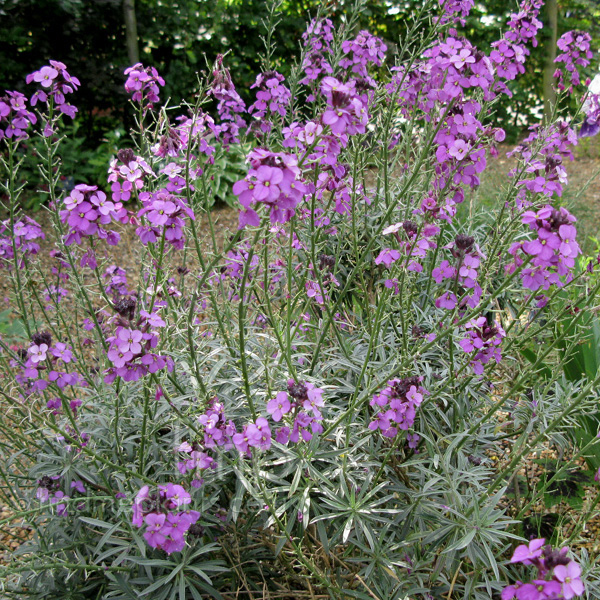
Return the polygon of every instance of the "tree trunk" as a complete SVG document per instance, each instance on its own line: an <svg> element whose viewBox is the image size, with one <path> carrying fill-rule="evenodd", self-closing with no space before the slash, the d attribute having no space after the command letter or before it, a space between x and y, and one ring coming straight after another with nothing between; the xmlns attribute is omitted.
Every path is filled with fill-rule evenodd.
<svg viewBox="0 0 600 600"><path fill-rule="evenodd" d="M139 62L138 36L137 33L137 23L135 9L135 0L123 0L124 17L126 30L126 41L129 61L131 66Z"/></svg>
<svg viewBox="0 0 600 600"><path fill-rule="evenodd" d="M543 88L544 116L545 120L549 120L551 116L556 99L556 94L553 86L554 80L553 75L556 69L554 61L556 57L557 32L558 28L557 22L558 18L558 4L557 0L546 0L546 14L548 35L546 39L547 48L543 74Z"/></svg>

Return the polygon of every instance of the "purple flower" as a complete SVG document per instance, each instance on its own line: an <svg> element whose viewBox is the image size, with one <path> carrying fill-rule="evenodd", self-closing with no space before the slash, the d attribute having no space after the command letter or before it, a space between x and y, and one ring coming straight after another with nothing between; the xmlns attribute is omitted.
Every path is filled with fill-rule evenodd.
<svg viewBox="0 0 600 600"><path fill-rule="evenodd" d="M107 354L108 359L113 363L115 367L120 368L125 366L133 357L133 353L128 351L124 352L116 348L112 348Z"/></svg>
<svg viewBox="0 0 600 600"><path fill-rule="evenodd" d="M246 436L249 446L255 446L265 450L269 448L271 444L271 431L267 420L260 416L256 421L256 423L249 424L246 429Z"/></svg>
<svg viewBox="0 0 600 600"><path fill-rule="evenodd" d="M275 422L281 421L282 417L290 411L291 405L290 401L286 392L279 392L276 397L270 400L267 404L267 411L272 417Z"/></svg>
<svg viewBox="0 0 600 600"><path fill-rule="evenodd" d="M407 430L413 426L416 415L416 410L422 402L424 394L428 394L426 390L419 385L422 378L415 376L402 379L395 379L388 381L388 386L379 393L373 396L370 403L371 407L376 407L384 409L375 414L375 419L367 426L373 431L379 429L384 437L396 437L398 429Z"/></svg>
<svg viewBox="0 0 600 600"><path fill-rule="evenodd" d="M143 518L147 528L143 535L149 545L154 548L158 548L166 541L166 536L162 531L166 518L165 514L150 513Z"/></svg>
<svg viewBox="0 0 600 600"><path fill-rule="evenodd" d="M290 428L286 426L283 426L277 431L275 439L280 444L285 445L289 442L290 436Z"/></svg>
<svg viewBox="0 0 600 600"><path fill-rule="evenodd" d="M444 279L451 279L455 277L456 273L455 269L451 266L447 260L443 260L438 267L434 268L432 272L432 276L436 283L441 284Z"/></svg>
<svg viewBox="0 0 600 600"><path fill-rule="evenodd" d="M138 354L142 351L142 347L140 343L143 337L142 331L123 328L118 332L116 342L118 350L123 353L127 353Z"/></svg>
<svg viewBox="0 0 600 600"><path fill-rule="evenodd" d="M254 113L255 118L262 119L266 116L267 112L285 117L287 112L285 106L289 103L291 96L289 89L283 85L284 77L280 74L276 72L260 73L250 89L258 88L257 97L257 101L248 108L248 113Z"/></svg>
<svg viewBox="0 0 600 600"><path fill-rule="evenodd" d="M13 91L7 91L5 96L0 98L0 139L5 137L9 139L22 140L28 137L26 131L31 124L35 124L37 120L36 116L31 112L27 110L26 99L24 95L19 92Z"/></svg>
<svg viewBox="0 0 600 600"><path fill-rule="evenodd" d="M145 67L140 63L138 63L128 68L123 73L128 76L125 86L125 90L132 95L132 101L143 104L144 110L152 109L154 104L159 101L159 86L165 86L164 79L158 73L154 67Z"/></svg>
<svg viewBox="0 0 600 600"><path fill-rule="evenodd" d="M374 263L378 265L383 263L388 269L394 262L400 258L400 254L398 250L395 249L385 248L380 253L375 259Z"/></svg>
<svg viewBox="0 0 600 600"><path fill-rule="evenodd" d="M44 66L39 70L30 74L26 77L26 83L39 83L43 89L35 92L31 99L31 106L36 105L38 101L46 103L51 97L61 114L65 114L73 119L78 109L65 101L65 95L72 93L79 87L80 83L78 79L69 75L65 64L58 61L50 60L50 65ZM48 136L52 134L52 129L48 122L44 135Z"/></svg>
<svg viewBox="0 0 600 600"><path fill-rule="evenodd" d="M57 342L51 350L52 355L62 360L63 362L68 363L73 359L72 351L66 344L61 342Z"/></svg>
<svg viewBox="0 0 600 600"><path fill-rule="evenodd" d="M58 71L52 67L44 66L38 71L33 74L33 80L39 83L44 87L49 87L52 85L52 81L58 76Z"/></svg>
<svg viewBox="0 0 600 600"><path fill-rule="evenodd" d="M249 449L249 438L247 434L247 427L245 427L243 431L239 433L233 434L233 442L237 450L242 454L247 453Z"/></svg>
<svg viewBox="0 0 600 600"><path fill-rule="evenodd" d="M146 322L152 327L160 328L166 326L166 322L158 315L155 313L150 313L144 310L140 310L140 316L146 319Z"/></svg>
<svg viewBox="0 0 600 600"><path fill-rule="evenodd" d="M436 300L434 305L438 308L443 308L449 310L455 309L457 303L457 299L455 295L451 292L447 291L438 298Z"/></svg>
<svg viewBox="0 0 600 600"><path fill-rule="evenodd" d="M580 249L575 240L577 233L576 229L571 225L561 225L558 232L560 237L560 242L559 251L561 255L566 257L571 256L575 257L579 255Z"/></svg>
<svg viewBox="0 0 600 600"><path fill-rule="evenodd" d="M517 597L518 590L522 587L523 583L519 581L515 583L506 587L502 591L501 596L501 600L518 600L518 595Z"/></svg>
<svg viewBox="0 0 600 600"><path fill-rule="evenodd" d="M308 411L311 411L317 419L321 419L323 414L318 410L324 406L324 401L322 397L323 390L319 388L314 387L314 384L308 383L306 384L307 390L307 397L303 404L303 408Z"/></svg>
<svg viewBox="0 0 600 600"><path fill-rule="evenodd" d="M43 344L37 345L33 344L28 350L28 353L31 354L31 359L30 359L32 363L36 364L46 359L48 350L48 344Z"/></svg>
<svg viewBox="0 0 600 600"><path fill-rule="evenodd" d="M169 483L165 486L159 486L159 489L167 501L166 506L171 509L191 503L191 497L187 491L180 485Z"/></svg>
<svg viewBox="0 0 600 600"><path fill-rule="evenodd" d="M535 588L535 592L532 593L532 598L539 600L553 600L559 597L561 590L561 586L559 582L552 580L548 581L546 580L539 579L532 581L531 585ZM519 597L523 597L525 593L522 593Z"/></svg>
<svg viewBox="0 0 600 600"><path fill-rule="evenodd" d="M86 494L86 490L84 486L82 481L72 481L71 484L71 489L75 489L82 494Z"/></svg>
<svg viewBox="0 0 600 600"><path fill-rule="evenodd" d="M272 202L279 197L280 190L277 186L283 179L283 172L279 169L274 168L263 165L255 171L256 182L254 186L253 196L258 201Z"/></svg>
<svg viewBox="0 0 600 600"><path fill-rule="evenodd" d="M527 545L521 545L516 548L510 562L513 563L531 564L533 559L535 559L541 556L543 547L545 543L545 538L540 539L534 539Z"/></svg>
<svg viewBox="0 0 600 600"><path fill-rule="evenodd" d="M562 590L565 600L569 600L574 597L582 595L584 592L584 585L580 578L581 572L581 567L575 561L571 561L566 565L558 565L554 567L553 573L555 577L562 585Z"/></svg>

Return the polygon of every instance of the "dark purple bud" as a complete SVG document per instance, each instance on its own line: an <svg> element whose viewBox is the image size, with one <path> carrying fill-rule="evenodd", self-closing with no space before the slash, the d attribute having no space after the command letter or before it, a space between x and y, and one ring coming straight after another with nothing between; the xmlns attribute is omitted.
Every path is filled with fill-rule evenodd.
<svg viewBox="0 0 600 600"><path fill-rule="evenodd" d="M201 538L204 533L204 529L200 524L196 523L194 523L189 527L188 532L188 536L190 537L194 537L199 538L200 536Z"/></svg>
<svg viewBox="0 0 600 600"><path fill-rule="evenodd" d="M347 94L333 89L331 96L331 103L334 108L345 108L350 103L351 97Z"/></svg>
<svg viewBox="0 0 600 600"><path fill-rule="evenodd" d="M52 344L52 337L50 333L46 331L41 331L43 332L38 332L32 335L32 342L37 345L46 344L49 348Z"/></svg>
<svg viewBox="0 0 600 600"><path fill-rule="evenodd" d="M136 304L136 300L131 297L124 297L119 300L115 303L113 307L116 312L121 316L128 319L128 320L132 320L134 316Z"/></svg>
<svg viewBox="0 0 600 600"><path fill-rule="evenodd" d="M302 383L291 382L293 383L288 384L288 393L294 398L299 401L303 401L308 398L307 394L308 390L306 386Z"/></svg>
<svg viewBox="0 0 600 600"><path fill-rule="evenodd" d="M418 338L422 337L423 333L424 333L422 328L417 325L413 325L411 332L413 337Z"/></svg>
<svg viewBox="0 0 600 600"><path fill-rule="evenodd" d="M408 221L403 222L402 226L405 231L409 237L413 237L417 233L418 229L418 227L416 223L412 221L408 220Z"/></svg>
<svg viewBox="0 0 600 600"><path fill-rule="evenodd" d="M330 270L334 268L335 262L335 257L324 254L320 254L320 259L319 266L320 270L324 270L326 268Z"/></svg>
<svg viewBox="0 0 600 600"><path fill-rule="evenodd" d="M132 149L122 149L117 152L117 157L119 161L127 165L131 162L135 161L135 155Z"/></svg>
<svg viewBox="0 0 600 600"><path fill-rule="evenodd" d="M395 383L392 388L394 395L398 398L404 398L409 391L412 386L418 387L420 382L418 376L412 376L400 380Z"/></svg>
<svg viewBox="0 0 600 600"><path fill-rule="evenodd" d="M460 234L456 236L455 241L456 247L460 250L464 252L468 252L473 245L475 240L472 236L462 235L464 234Z"/></svg>

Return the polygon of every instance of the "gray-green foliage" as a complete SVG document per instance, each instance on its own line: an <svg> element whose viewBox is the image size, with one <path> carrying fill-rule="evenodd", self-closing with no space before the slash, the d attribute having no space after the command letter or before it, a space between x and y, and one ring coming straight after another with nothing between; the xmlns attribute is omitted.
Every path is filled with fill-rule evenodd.
<svg viewBox="0 0 600 600"><path fill-rule="evenodd" d="M68 340L79 360L73 367L90 385L75 388L83 404L74 414L70 392L51 386L42 394L14 376L24 359L2 341L3 400L11 417L2 423L0 475L14 514L34 531L1 571L5 594L40 598L185 599L316 593L334 598L455 598L490 600L508 583L527 575L507 562L514 544L523 539L524 512L544 498L544 487L530 489L526 497L511 497L508 489L530 457L551 446L569 451L572 430L598 402L598 378L570 380L562 374L560 347L572 334L549 335L565 313L550 290L548 308L539 313L534 295L522 287L518 269L511 275L509 245L528 236L515 205L514 181L499 190L496 209L444 224L420 269L375 266L374 259L389 242L381 231L392 223L410 220L436 174L437 161L431 149L437 123L425 119L400 121L401 142L393 152L389 147L396 107L380 89L372 105L373 131L352 137L343 155L353 179L348 187L349 213L335 212L333 194L310 193L285 233L267 219L218 243L210 207L232 175L217 160L196 177L187 169L185 190L197 219L188 223L186 252L168 250L165 242L138 248L141 272L136 311L159 302L166 325L160 332L159 349L174 365L134 381L105 381L108 342L119 320L101 283L102 261L89 281L78 266L84 248L64 245L64 225L54 212L55 240L68 264L79 316L95 320L91 332L69 327L60 304L40 313L40 265L29 258L21 270L13 260L13 290L25 323L32 312L55 337ZM217 400L238 430L268 413L265 404L292 380L312 383L323 391L323 431L300 443L277 443L246 456L228 446L203 447L216 461L216 468L202 470L202 486L191 488L191 476L177 469L181 442L205 443L199 419ZM132 503L141 486L181 482L191 491L202 529L187 537L184 551L169 554L151 548L132 521ZM471 234L481 249L482 301L447 310L434 305L440 291L431 274L459 233ZM409 429L389 438L369 426L376 414L370 400L393 379L419 375L427 392ZM458 345L470 320L484 315L505 328L501 362L487 362L483 374L474 373L471 356ZM41 477L55 477L70 498L50 505L35 497ZM410 61L416 61L432 38L417 35L429 16L424 9L403 49ZM48 182L56 184L55 159L60 142L46 139L47 160L42 166ZM160 121L145 129L138 151L151 148L163 131ZM597 567L584 555L589 598L597 588ZM317 267L323 254L331 261L337 282L325 285L326 269ZM307 284L317 284L326 297L322 303L307 294ZM563 288L575 290L587 285L585 272ZM62 402L58 415L45 406L54 393ZM16 181L8 170L6 191L14 200ZM328 171L316 160L311 174L315 181ZM531 358L522 353L539 339L545 342ZM326 211L329 222L320 227L315 207ZM159 176L146 184L160 189L167 179ZM394 274L400 293L383 282ZM72 491L71 482L82 482L87 492ZM51 201L60 202L55 185L50 185ZM166 163L149 155L153 168ZM268 141L279 149L276 131ZM177 272L183 262L193 273ZM567 541L559 530L553 542ZM406 433L420 437L410 445Z"/></svg>

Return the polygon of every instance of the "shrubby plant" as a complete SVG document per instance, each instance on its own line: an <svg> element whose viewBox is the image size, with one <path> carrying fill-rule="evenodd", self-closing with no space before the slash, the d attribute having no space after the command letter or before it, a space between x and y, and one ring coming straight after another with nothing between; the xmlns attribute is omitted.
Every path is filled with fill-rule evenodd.
<svg viewBox="0 0 600 600"><path fill-rule="evenodd" d="M540 28L540 2L525 0L491 50L475 48L455 31L472 1L424 2L393 66L386 64L386 44L366 31L355 32L356 11L336 25L321 13L309 24L294 74L288 81L273 68L269 43L276 18L276 6L266 27L264 69L256 78L256 102L246 107L221 57L189 106L160 107L161 77L154 69L137 64L125 73L138 123L135 148L121 148L108 167L109 192L78 181L71 191L59 192L61 126L76 111L64 98L78 86L63 64L51 63L30 76L34 101L10 91L0 103L7 218L1 223L0 260L27 340L2 340L2 479L16 518L34 534L3 568L3 592L21 597L99 598L308 597L318 593L334 598L572 598L597 589L590 559L566 557L585 520L569 534L553 531L554 550L539 536L524 546L523 516L545 493L541 488L513 501L504 495L529 456L550 445L566 446L581 418L598 403L598 375L573 381L561 375L562 348L577 346L578 316L567 333L553 335L568 307L555 301L567 289L575 295L582 320L598 301L586 271L574 273L579 254L575 217L559 202L566 180L564 165L577 141L574 122L563 115L536 127L512 153L517 161L491 215L479 212L471 197L504 132L493 125L493 105L519 73ZM19 210L17 151L28 135L39 135L45 146L38 158L54 229L48 233ZM231 188L240 205L239 229L222 241L210 210L221 167L214 153L247 146L246 172ZM589 37L575 34L562 38L556 82L560 94L575 93L576 67L588 63ZM128 272L106 253L126 228L136 229L139 273ZM53 239L51 273L39 263L40 238ZM491 460L502 444L509 444L508 459L499 465ZM522 358L532 341L546 339L530 361ZM573 453L570 464L594 447L594 440ZM536 565L537 577L519 566Z"/></svg>

